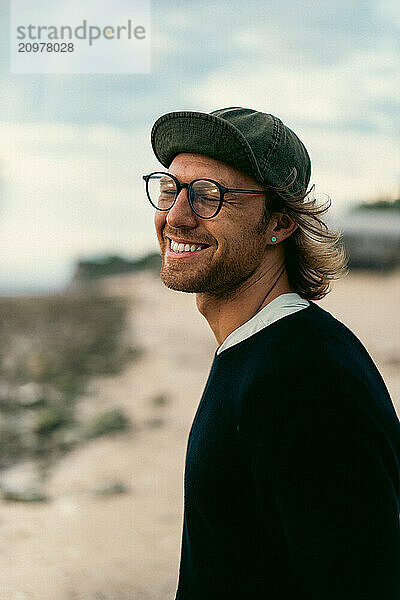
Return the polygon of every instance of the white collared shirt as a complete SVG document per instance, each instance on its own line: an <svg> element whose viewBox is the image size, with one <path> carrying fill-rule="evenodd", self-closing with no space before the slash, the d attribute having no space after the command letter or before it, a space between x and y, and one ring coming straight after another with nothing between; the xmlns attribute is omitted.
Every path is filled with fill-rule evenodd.
<svg viewBox="0 0 400 600"><path fill-rule="evenodd" d="M310 303L305 299L301 298L297 293L286 293L280 295L268 304L250 319L232 332L217 349L217 354L238 343L246 339L276 321L288 315L296 312L308 307Z"/></svg>

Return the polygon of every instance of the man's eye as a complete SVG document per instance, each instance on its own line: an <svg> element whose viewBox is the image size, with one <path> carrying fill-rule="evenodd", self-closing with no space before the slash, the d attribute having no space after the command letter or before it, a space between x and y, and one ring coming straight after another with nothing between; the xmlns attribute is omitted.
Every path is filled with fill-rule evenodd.
<svg viewBox="0 0 400 600"><path fill-rule="evenodd" d="M219 200L219 198L215 196L211 195L204 194L200 194L196 196L196 200L211 202L218 202Z"/></svg>

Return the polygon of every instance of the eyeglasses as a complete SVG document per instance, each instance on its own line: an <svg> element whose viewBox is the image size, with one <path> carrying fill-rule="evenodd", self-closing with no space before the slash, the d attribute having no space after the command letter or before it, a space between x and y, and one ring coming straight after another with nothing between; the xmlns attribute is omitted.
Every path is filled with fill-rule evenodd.
<svg viewBox="0 0 400 600"><path fill-rule="evenodd" d="M179 194L183 188L187 188L187 195L189 204L194 213L198 216L204 219L209 219L215 217L221 209L224 200L224 196L227 192L231 193L254 194L265 194L265 191L255 190L247 190L232 188L227 188L215 181L210 179L196 179L188 183L182 183L174 176L168 173L160 172L154 172L148 175L144 175L143 179L146 183L146 191L148 199L154 208L161 211L167 211L172 208Z"/></svg>

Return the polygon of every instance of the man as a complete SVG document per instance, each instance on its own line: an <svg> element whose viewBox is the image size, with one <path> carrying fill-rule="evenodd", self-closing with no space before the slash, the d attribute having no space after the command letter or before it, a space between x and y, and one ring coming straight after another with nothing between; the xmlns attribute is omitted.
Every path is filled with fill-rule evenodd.
<svg viewBox="0 0 400 600"><path fill-rule="evenodd" d="M152 127L152 147L165 170L144 176L148 198L156 209L155 225L162 256L161 279L171 289L196 293L197 306L212 328L219 346L188 439L185 470L184 513L180 569L176 600L295 600L398 600L400 596L399 466L400 460L400 425L383 380L361 342L345 326L313 302L326 294L331 280L343 273L344 259L337 237L320 219L327 207L318 207L307 190L311 168L308 152L297 136L276 117L249 109L233 107L207 113L175 112L161 116Z"/></svg>

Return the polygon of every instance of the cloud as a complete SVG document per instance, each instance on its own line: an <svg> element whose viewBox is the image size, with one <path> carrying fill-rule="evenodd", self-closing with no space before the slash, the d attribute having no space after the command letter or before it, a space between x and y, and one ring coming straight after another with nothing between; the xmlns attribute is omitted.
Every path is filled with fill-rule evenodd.
<svg viewBox="0 0 400 600"><path fill-rule="evenodd" d="M0 268L0 286L47 284L51 281L57 285L64 282L76 257L107 252L121 253L130 256L138 255L156 247L153 231L153 212L145 197L141 175L157 165L148 142L148 130L124 131L108 126L92 126L82 127L66 124L10 124L0 124L0 159L2 183L2 196L0 200L0 251L3 259Z"/></svg>
<svg viewBox="0 0 400 600"><path fill-rule="evenodd" d="M376 11L387 24L398 30L400 29L400 11L399 4L397 0L378 0L375 5Z"/></svg>
<svg viewBox="0 0 400 600"><path fill-rule="evenodd" d="M303 133L302 139L310 151L313 165L313 180L316 185L316 192L325 193L332 197L332 206L335 211L342 212L349 209L354 203L375 199L383 196L398 197L400 190L400 171L397 157L400 153L400 141L384 135L368 132L362 132L358 133L344 130L329 130L325 132L306 128Z"/></svg>
<svg viewBox="0 0 400 600"><path fill-rule="evenodd" d="M248 105L259 101L252 96L252 83L246 75L256 68L264 72L265 84L287 93L292 100L299 93L299 104L323 114L325 109L328 119L343 96L337 97L335 78L362 99L365 91L355 87L363 71L369 71L378 56L388 61L375 69L399 71L396 26L399 12L393 0L367 0L361 4L356 0L307 0L303 2L247 0L246 5L236 0L229 3L201 2L191 0L173 5L157 0L152 3L152 71L150 75L59 75L9 75L7 43L3 60L3 76L0 80L0 113L3 119L15 121L54 121L86 124L105 122L116 126L133 128L165 110L185 108L191 91L190 104L193 108L205 106L198 83L209 77L213 86L207 90L207 106L218 107L219 88L226 80L225 74L231 74L231 80L244 78L242 88L247 89ZM383 79L381 113L392 112L396 107L385 107L383 98L389 86L389 99L395 94L394 81L376 72L376 79L379 89ZM8 28L6 18L2 24L2 39L7 40ZM263 95L262 105L266 99L265 88L259 92L255 81L255 96ZM214 79L213 75L221 72L221 78ZM358 115L361 122L365 115ZM228 97L224 103L231 104ZM358 55L361 61L357 68Z"/></svg>
<svg viewBox="0 0 400 600"><path fill-rule="evenodd" d="M245 106L277 115L301 137L310 151L313 160L315 181L323 191L333 195L340 210L354 202L386 193L394 195L399 192L400 174L398 159L400 152L400 138L398 126L398 115L400 111L400 51L388 40L383 40L378 48L360 50L356 49L340 62L328 65L312 64L303 69L294 64L280 64L266 56L264 63L256 62L250 67L246 62L238 61L215 70L197 81L196 85L185 91L187 103L197 102L198 109L206 111L225 106ZM237 38L237 44L252 45L252 35L243 31Z"/></svg>
<svg viewBox="0 0 400 600"><path fill-rule="evenodd" d="M356 122L357 128L362 121L369 125L379 125L380 110L379 101L391 100L400 107L400 53L388 44L382 44L381 48L362 52L355 52L344 61L331 65L312 65L302 69L294 65L280 64L266 57L263 63L257 62L250 66L246 62L237 61L227 66L220 67L197 81L194 86L185 90L185 96L188 102L195 102L206 109L212 107L237 105L250 106L283 115L285 119L327 125L350 125Z"/></svg>

